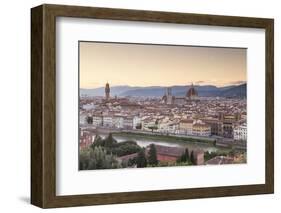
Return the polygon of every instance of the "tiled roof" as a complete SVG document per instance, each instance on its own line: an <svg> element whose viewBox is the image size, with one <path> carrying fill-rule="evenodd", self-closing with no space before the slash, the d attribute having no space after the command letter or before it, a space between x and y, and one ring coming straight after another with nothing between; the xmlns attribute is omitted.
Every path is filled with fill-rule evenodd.
<svg viewBox="0 0 281 213"><path fill-rule="evenodd" d="M193 123L193 120L189 119L184 119L179 122L183 123Z"/></svg>
<svg viewBox="0 0 281 213"><path fill-rule="evenodd" d="M177 157L181 156L184 152L185 149L184 148L176 147L170 147L159 145L155 145L157 153L158 154L172 156Z"/></svg>

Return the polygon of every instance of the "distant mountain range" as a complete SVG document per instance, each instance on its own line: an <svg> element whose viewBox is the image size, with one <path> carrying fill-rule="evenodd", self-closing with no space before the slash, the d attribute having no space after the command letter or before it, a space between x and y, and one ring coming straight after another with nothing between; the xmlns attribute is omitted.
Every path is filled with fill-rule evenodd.
<svg viewBox="0 0 281 213"><path fill-rule="evenodd" d="M240 85L235 85L222 87L218 87L210 85L198 86L193 86L197 91L199 96L204 97L238 97L242 98L246 97L246 90L247 84L242 84ZM111 96L117 96L121 97L130 96L156 97L162 97L165 93L167 87L158 86L144 87L119 86L114 86L110 88L110 92ZM85 96L104 96L104 87L101 87L93 89L80 89L80 95ZM186 93L190 86L172 86L172 95L177 96L185 96Z"/></svg>

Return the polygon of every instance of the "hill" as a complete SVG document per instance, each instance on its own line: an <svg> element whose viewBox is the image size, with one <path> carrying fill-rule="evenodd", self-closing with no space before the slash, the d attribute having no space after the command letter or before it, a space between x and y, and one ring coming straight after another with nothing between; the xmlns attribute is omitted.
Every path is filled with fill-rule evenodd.
<svg viewBox="0 0 281 213"><path fill-rule="evenodd" d="M242 98L246 97L246 84L239 85L234 85L222 87L218 87L211 85L198 86L194 86L197 91L199 96L204 97L242 97ZM141 97L139 96L146 97L162 97L166 91L166 87L159 86L143 87L119 86L112 86L110 92L112 96L118 96L123 97L130 96ZM80 89L80 95L93 96L104 96L104 86L99 88L91 89ZM175 85L177 86L172 86L172 95L177 96L185 96L186 93L190 86Z"/></svg>

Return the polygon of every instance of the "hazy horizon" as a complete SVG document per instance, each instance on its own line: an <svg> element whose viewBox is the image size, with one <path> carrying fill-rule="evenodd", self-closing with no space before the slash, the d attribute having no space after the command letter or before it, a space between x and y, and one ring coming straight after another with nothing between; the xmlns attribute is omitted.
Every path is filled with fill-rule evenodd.
<svg viewBox="0 0 281 213"><path fill-rule="evenodd" d="M122 86L143 87L160 86L164 87L173 86L185 86L193 84L196 85L210 85L220 87L231 85L238 85L246 82L246 57L247 51L243 48L200 47L190 46L157 45L143 44L109 43L98 42L79 42L80 60L80 89L93 89L103 87L107 82L112 86Z"/></svg>
<svg viewBox="0 0 281 213"><path fill-rule="evenodd" d="M178 87L185 86L191 86L191 84L181 85L151 85L146 86L130 85L111 85L110 82L108 82L110 86L111 87L137 87L141 88L152 87L171 87L180 86ZM243 82L235 83L221 86L218 86L210 84L202 84L204 85L197 84L193 84L193 86L214 86L218 88L220 88L230 86L237 86L248 83L245 81ZM106 83L108 83L106 82L103 86L93 87L88 88L80 87L80 89L93 89L104 88Z"/></svg>

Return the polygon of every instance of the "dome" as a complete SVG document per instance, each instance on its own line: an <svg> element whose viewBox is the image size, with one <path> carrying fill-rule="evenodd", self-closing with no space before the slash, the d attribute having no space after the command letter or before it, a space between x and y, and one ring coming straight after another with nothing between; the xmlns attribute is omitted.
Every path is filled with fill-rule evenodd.
<svg viewBox="0 0 281 213"><path fill-rule="evenodd" d="M188 91L187 90L186 97L188 97L189 98L198 96L198 94L194 87L193 88L193 83Z"/></svg>

